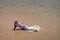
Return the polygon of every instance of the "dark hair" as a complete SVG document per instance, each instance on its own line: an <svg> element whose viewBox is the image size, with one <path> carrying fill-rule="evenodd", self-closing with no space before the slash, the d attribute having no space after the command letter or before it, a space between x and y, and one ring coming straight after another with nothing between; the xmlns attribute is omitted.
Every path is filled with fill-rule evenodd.
<svg viewBox="0 0 60 40"><path fill-rule="evenodd" d="M17 20L16 22L15 20L14 25L17 26L18 24Z"/></svg>
<svg viewBox="0 0 60 40"><path fill-rule="evenodd" d="M18 23L16 20L15 23Z"/></svg>

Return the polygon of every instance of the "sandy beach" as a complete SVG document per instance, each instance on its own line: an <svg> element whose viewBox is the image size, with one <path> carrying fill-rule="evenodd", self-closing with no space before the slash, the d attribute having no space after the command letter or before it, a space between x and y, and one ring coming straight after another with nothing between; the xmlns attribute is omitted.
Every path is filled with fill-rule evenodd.
<svg viewBox="0 0 60 40"><path fill-rule="evenodd" d="M0 40L60 40L60 0L24 0L26 1L22 0L16 0L18 1L14 0L0 0ZM12 28L13 30L14 26L13 24L16 19L17 21L23 23L21 24L26 24L27 26L38 25L42 28L41 29L39 32L32 32L32 33L22 30L17 30L13 31Z"/></svg>

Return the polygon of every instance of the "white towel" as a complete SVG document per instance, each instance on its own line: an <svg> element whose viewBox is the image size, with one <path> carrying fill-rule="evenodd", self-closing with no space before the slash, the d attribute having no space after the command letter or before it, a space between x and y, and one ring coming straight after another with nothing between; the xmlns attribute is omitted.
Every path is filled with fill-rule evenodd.
<svg viewBox="0 0 60 40"><path fill-rule="evenodd" d="M40 26L36 25L30 26L30 27L24 24L19 23L18 28L19 26L21 30L22 28L29 32L36 32L41 30Z"/></svg>
<svg viewBox="0 0 60 40"><path fill-rule="evenodd" d="M40 26L36 25L35 25L28 27L28 30L26 31L32 32L36 32L41 30Z"/></svg>

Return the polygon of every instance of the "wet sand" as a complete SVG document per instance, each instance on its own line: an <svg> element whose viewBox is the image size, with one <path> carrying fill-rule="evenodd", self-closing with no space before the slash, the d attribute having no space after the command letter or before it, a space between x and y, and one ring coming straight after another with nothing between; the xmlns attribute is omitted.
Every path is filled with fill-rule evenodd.
<svg viewBox="0 0 60 40"><path fill-rule="evenodd" d="M49 1L45 0L39 0L41 1L37 0L39 1L34 0L36 1L32 0L34 1L26 1L28 2L24 1L26 2L22 1L21 3L17 3L18 1L15 3L15 0L13 4L13 2L11 3L7 2L7 4L5 0L5 2L1 1L0 2L0 40L60 40L60 4L59 6L60 2L59 0L47 0ZM12 28L13 30L13 22L16 20L22 23L23 24L25 24L29 26L35 25L39 25L41 27L41 31L37 32L32 32L32 33L25 31L21 30L17 30L13 31Z"/></svg>

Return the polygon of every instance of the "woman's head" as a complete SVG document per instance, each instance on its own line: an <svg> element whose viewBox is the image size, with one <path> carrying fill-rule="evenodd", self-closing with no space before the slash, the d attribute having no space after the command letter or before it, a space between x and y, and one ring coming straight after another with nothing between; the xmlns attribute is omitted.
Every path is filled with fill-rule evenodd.
<svg viewBox="0 0 60 40"><path fill-rule="evenodd" d="M15 23L18 23L16 20Z"/></svg>
<svg viewBox="0 0 60 40"><path fill-rule="evenodd" d="M14 25L18 26L18 21L16 21L15 20Z"/></svg>

